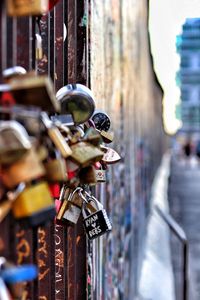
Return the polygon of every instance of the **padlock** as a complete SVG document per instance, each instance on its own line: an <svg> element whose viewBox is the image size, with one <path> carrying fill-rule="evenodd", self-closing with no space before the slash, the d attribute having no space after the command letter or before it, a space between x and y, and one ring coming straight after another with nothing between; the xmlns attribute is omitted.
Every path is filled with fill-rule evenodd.
<svg viewBox="0 0 200 300"><path fill-rule="evenodd" d="M0 121L0 164L5 165L9 165L17 161L24 156L27 152L27 151L31 149L31 143L28 135L25 129L21 124L16 121Z"/></svg>
<svg viewBox="0 0 200 300"><path fill-rule="evenodd" d="M69 199L71 195L73 190L69 188L65 185L62 186L64 187L62 187L59 200L61 203L59 210L56 216L57 221L58 220L61 220L65 211L67 208L68 203L68 199Z"/></svg>
<svg viewBox="0 0 200 300"><path fill-rule="evenodd" d="M101 144L100 148L106 153L103 156L102 161L107 164L113 164L119 162L121 159L120 155L113 149L108 147L102 146Z"/></svg>
<svg viewBox="0 0 200 300"><path fill-rule="evenodd" d="M53 184L49 184L49 188L51 193L51 196L55 199L57 199L58 198L60 194L61 188L59 183L51 183Z"/></svg>
<svg viewBox="0 0 200 300"><path fill-rule="evenodd" d="M103 140L100 134L95 128L91 127L87 129L84 135L83 140L92 144L95 146L99 146L103 141Z"/></svg>
<svg viewBox="0 0 200 300"><path fill-rule="evenodd" d="M44 164L45 169L46 173L46 177L47 181L51 183L54 182L65 182L68 180L67 173L66 163L64 159L63 157L62 159L60 152L55 149L51 149L49 157L43 162Z"/></svg>
<svg viewBox="0 0 200 300"><path fill-rule="evenodd" d="M101 129L100 134L103 140L103 142L108 144L112 142L113 142L114 137L114 133L112 132L107 132L103 130L102 131Z"/></svg>
<svg viewBox="0 0 200 300"><path fill-rule="evenodd" d="M42 38L40 34L36 33L35 35L36 39L36 55L35 53L36 57L36 60L41 60L43 57L42 41Z"/></svg>
<svg viewBox="0 0 200 300"><path fill-rule="evenodd" d="M56 126L54 126L53 122L49 119L48 115L44 112L42 112L41 115L42 121L46 128L49 136L51 140L59 151L60 151L63 157L66 158L72 154L72 151L69 146L65 139L62 135L59 130Z"/></svg>
<svg viewBox="0 0 200 300"><path fill-rule="evenodd" d="M52 81L49 76L43 75L37 75L32 71L22 75L12 78L9 82L11 89L11 91L15 99L17 104L24 105L44 110L50 112L54 113L60 111L60 103L56 99L54 92L54 89Z"/></svg>
<svg viewBox="0 0 200 300"><path fill-rule="evenodd" d="M67 201L67 205L63 215L62 217L62 221L66 220L67 221L72 223L75 224L77 223L79 218L81 214L82 205L83 203L83 199L80 194L79 191L83 189L79 187L78 187L71 193Z"/></svg>
<svg viewBox="0 0 200 300"><path fill-rule="evenodd" d="M103 207L103 206L94 196L90 196L88 200L89 200L90 205L92 201L92 207L96 208L96 212L91 212L85 201L83 204L82 209L83 219L84 217L83 222L85 229L86 232L89 239L93 239L98 237L112 230L112 226L109 219L108 218L107 213Z"/></svg>
<svg viewBox="0 0 200 300"><path fill-rule="evenodd" d="M25 188L25 184L24 183L20 183L14 191L7 192L6 197L7 199L5 200L0 203L0 224L7 215L10 211L12 206L13 201L15 201L20 194L21 193L22 193Z"/></svg>
<svg viewBox="0 0 200 300"><path fill-rule="evenodd" d="M86 122L92 115L94 111L95 107L94 97L93 96L91 90L87 87L81 84L67 84L69 85L63 87L56 93L56 97L59 103L61 103L61 113L63 114L70 113L72 116L75 124L80 124Z"/></svg>
<svg viewBox="0 0 200 300"><path fill-rule="evenodd" d="M26 154L19 160L13 164L7 167L2 167L0 175L2 181L4 185L8 188L13 188L19 184L21 182L28 182L35 179L39 178L45 175L45 170L36 153L34 148L29 149Z"/></svg>
<svg viewBox="0 0 200 300"><path fill-rule="evenodd" d="M81 169L78 174L80 181L81 184L95 184L97 183L96 176L96 171L94 166L92 165L86 167Z"/></svg>
<svg viewBox="0 0 200 300"><path fill-rule="evenodd" d="M101 160L104 154L103 153L99 148L89 143L85 142L80 142L71 146L72 153L70 157L70 159L71 159L77 163L82 167L85 167L89 165L94 162L99 161Z"/></svg>
<svg viewBox="0 0 200 300"><path fill-rule="evenodd" d="M49 10L50 10L57 4L59 0L49 0Z"/></svg>
<svg viewBox="0 0 200 300"><path fill-rule="evenodd" d="M7 12L9 16L21 17L22 16L41 15L47 12L49 7L49 1L47 0L8 0L6 1L7 7Z"/></svg>
<svg viewBox="0 0 200 300"><path fill-rule="evenodd" d="M100 164L100 167L95 169L96 178L96 182L106 182L106 170L104 169L103 168L102 164Z"/></svg>
<svg viewBox="0 0 200 300"><path fill-rule="evenodd" d="M66 164L64 159L62 158L53 158L55 159L50 159L45 162L44 165L46 173L46 175L45 175L48 182L65 182L68 180L67 173Z"/></svg>
<svg viewBox="0 0 200 300"><path fill-rule="evenodd" d="M33 226L38 226L47 222L54 219L56 213L55 209L55 205L51 196L49 188L47 183L43 181L38 181L33 183L27 184L24 190L17 198L13 203L12 208L12 212L16 220L20 222L25 225L35 227Z"/></svg>
<svg viewBox="0 0 200 300"><path fill-rule="evenodd" d="M3 69L2 76L5 83L9 83L10 80L15 77L26 74L27 73L26 69L21 66L13 66L15 67L8 68L4 70Z"/></svg>

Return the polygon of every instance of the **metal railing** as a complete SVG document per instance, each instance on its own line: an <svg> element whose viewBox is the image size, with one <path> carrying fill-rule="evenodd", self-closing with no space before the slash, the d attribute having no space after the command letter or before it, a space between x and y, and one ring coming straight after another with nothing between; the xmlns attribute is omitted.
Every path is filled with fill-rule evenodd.
<svg viewBox="0 0 200 300"><path fill-rule="evenodd" d="M188 296L188 251L189 247L188 242L186 235L184 231L177 222L173 219L171 215L163 211L156 205L155 208L156 211L159 215L165 222L169 227L170 229L176 236L180 241L182 245L183 264L182 273L182 278L183 282L182 289L183 300L187 300L189 299Z"/></svg>

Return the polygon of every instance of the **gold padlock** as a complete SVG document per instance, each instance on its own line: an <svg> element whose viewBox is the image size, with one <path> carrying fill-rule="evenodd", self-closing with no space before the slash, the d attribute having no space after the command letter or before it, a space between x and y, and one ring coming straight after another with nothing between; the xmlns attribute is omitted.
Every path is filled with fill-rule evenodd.
<svg viewBox="0 0 200 300"><path fill-rule="evenodd" d="M55 216L55 206L47 183L43 181L33 184L27 185L23 192L19 195L13 203L12 208L12 213L16 219L24 219L30 222L30 225L35 226L40 224L51 219Z"/></svg>
<svg viewBox="0 0 200 300"><path fill-rule="evenodd" d="M45 170L36 153L34 149L35 148L32 148L19 160L15 163L5 168L1 168L1 179L4 185L8 188L12 188L16 186L21 182L28 182L34 179L36 179L42 176L44 176L45 172Z"/></svg>
<svg viewBox="0 0 200 300"><path fill-rule="evenodd" d="M71 156L72 151L69 146L65 139L59 130L56 126L54 126L53 122L49 119L48 115L44 112L42 112L41 115L42 120L47 130L49 137L56 147L60 152L64 158L67 158L70 154Z"/></svg>
<svg viewBox="0 0 200 300"><path fill-rule="evenodd" d="M68 178L67 174L66 163L64 159L62 158L55 158L53 159L49 159L46 163L45 161L44 165L46 172L46 177L47 181L52 182L66 182Z"/></svg>
<svg viewBox="0 0 200 300"><path fill-rule="evenodd" d="M40 109L55 113L60 111L60 104L57 100L54 93L54 89L52 81L49 76L42 75L38 76L32 71L22 75L18 76L11 79L9 83L11 87L11 91L15 99L17 104L33 106L39 107Z"/></svg>
<svg viewBox="0 0 200 300"><path fill-rule="evenodd" d="M45 13L48 11L48 7L49 1L47 0L8 0L6 1L7 7L7 12L9 16L17 16L15 17L34 15L40 15Z"/></svg>
<svg viewBox="0 0 200 300"><path fill-rule="evenodd" d="M69 201L68 201L73 190L69 188L64 189L63 193L61 193L60 200L61 202L62 200L62 203L56 217L57 220L61 220L65 211L67 208L69 204Z"/></svg>
<svg viewBox="0 0 200 300"><path fill-rule="evenodd" d="M101 129L100 134L104 142L108 144L112 142L113 142L114 137L114 133L112 132L107 132L103 130L102 131Z"/></svg>
<svg viewBox="0 0 200 300"><path fill-rule="evenodd" d="M90 143L94 145L95 146L99 146L103 141L103 140L100 133L95 129L95 128L91 127L87 129L83 138L85 141Z"/></svg>
<svg viewBox="0 0 200 300"><path fill-rule="evenodd" d="M83 167L85 167L89 165L94 162L99 161L101 160L104 154L99 148L89 143L85 142L80 142L71 146L72 153L70 158Z"/></svg>

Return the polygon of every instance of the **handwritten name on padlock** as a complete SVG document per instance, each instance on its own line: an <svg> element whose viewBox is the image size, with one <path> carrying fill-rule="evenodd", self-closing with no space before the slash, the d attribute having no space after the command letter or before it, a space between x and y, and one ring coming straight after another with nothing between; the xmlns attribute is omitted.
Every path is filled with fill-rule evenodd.
<svg viewBox="0 0 200 300"><path fill-rule="evenodd" d="M88 233L90 237L91 238L97 235L98 236L102 231L99 224L98 227L96 222L99 220L97 219L99 219L97 214L94 214L94 215L85 220L85 226L89 229L88 232Z"/></svg>

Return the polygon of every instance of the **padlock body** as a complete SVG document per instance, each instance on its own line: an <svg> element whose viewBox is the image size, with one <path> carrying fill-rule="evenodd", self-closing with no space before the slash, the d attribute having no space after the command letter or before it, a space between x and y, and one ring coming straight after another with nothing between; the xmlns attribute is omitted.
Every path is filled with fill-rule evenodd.
<svg viewBox="0 0 200 300"><path fill-rule="evenodd" d="M73 160L77 163L83 167L85 167L89 165L93 162L100 161L104 154L100 149L89 143L84 142L80 142L71 146L72 153L71 158Z"/></svg>
<svg viewBox="0 0 200 300"><path fill-rule="evenodd" d="M82 168L79 173L79 177L81 185L82 184L94 184L98 181L96 179L96 175L95 168L92 166L87 166L89 167Z"/></svg>
<svg viewBox="0 0 200 300"><path fill-rule="evenodd" d="M52 140L56 147L61 153L64 158L66 158L72 154L72 151L62 135L58 129L59 128L53 127L52 127L48 129L48 134L51 140Z"/></svg>
<svg viewBox="0 0 200 300"><path fill-rule="evenodd" d="M39 15L44 13L48 11L48 0L7 0L7 9L8 15L13 16L18 16Z"/></svg>
<svg viewBox="0 0 200 300"><path fill-rule="evenodd" d="M103 209L102 209L90 215L83 220L84 226L89 239L93 239L98 237L104 234L112 229L112 227L107 215L106 211Z"/></svg>
<svg viewBox="0 0 200 300"><path fill-rule="evenodd" d="M2 170L1 177L3 183L6 187L11 188L15 187L17 185L21 182L28 182L32 180L40 177L44 175L45 174L45 170L37 155L34 150L35 149L31 149L19 160L15 163L8 167Z"/></svg>
<svg viewBox="0 0 200 300"><path fill-rule="evenodd" d="M60 158L61 159L52 159L43 164L45 165L44 166L46 171L46 177L49 182L66 182L68 178L67 177L67 172L65 160Z"/></svg>
<svg viewBox="0 0 200 300"><path fill-rule="evenodd" d="M23 219L28 221L32 226L36 226L49 220L55 217L55 206L49 190L49 188L46 182L40 182L33 185L25 188L25 189L17 198L13 203L12 210L13 214L16 219Z"/></svg>
<svg viewBox="0 0 200 300"><path fill-rule="evenodd" d="M95 171L96 177L96 181L99 182L106 182L106 170L100 169L96 170Z"/></svg>
<svg viewBox="0 0 200 300"><path fill-rule="evenodd" d="M69 221L70 222L75 224L77 223L81 213L81 208L77 206L72 204L73 203L69 203L68 207L64 214L63 213L62 221L65 220Z"/></svg>

